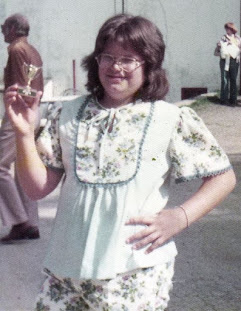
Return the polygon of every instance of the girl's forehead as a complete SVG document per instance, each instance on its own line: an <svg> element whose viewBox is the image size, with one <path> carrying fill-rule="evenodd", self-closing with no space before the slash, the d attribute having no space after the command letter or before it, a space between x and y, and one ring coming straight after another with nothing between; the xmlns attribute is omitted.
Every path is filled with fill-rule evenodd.
<svg viewBox="0 0 241 311"><path fill-rule="evenodd" d="M117 41L111 41L113 42L108 42L104 47L104 51L108 51L110 54L111 52L114 53L114 52L117 53L132 54L139 55L139 53L135 50L131 44L125 43L121 43Z"/></svg>

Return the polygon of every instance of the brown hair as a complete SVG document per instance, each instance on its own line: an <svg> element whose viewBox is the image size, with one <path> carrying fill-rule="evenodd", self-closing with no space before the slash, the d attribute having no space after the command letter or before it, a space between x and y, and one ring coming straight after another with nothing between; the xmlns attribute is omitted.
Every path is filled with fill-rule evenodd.
<svg viewBox="0 0 241 311"><path fill-rule="evenodd" d="M228 22L230 23L226 23L224 26L225 29L229 29L234 33L232 34L236 34L238 30L237 29L235 25L233 24L235 23Z"/></svg>
<svg viewBox="0 0 241 311"><path fill-rule="evenodd" d="M88 91L99 99L101 99L104 95L104 90L100 82L98 74L98 65L95 59L96 56L102 53L107 43L114 42L118 42L125 47L129 46L135 50L143 59L145 62L144 68L145 72L145 82L136 95L134 99L153 100L163 99L167 93L169 87L165 72L162 67L165 51L165 46L161 32L152 22L140 16L135 16L124 14L119 14L107 20L100 29L97 37L94 51L89 55L83 59L82 64L83 68L87 71L87 82L86 86Z"/></svg>
<svg viewBox="0 0 241 311"><path fill-rule="evenodd" d="M6 19L4 25L5 23L6 27L11 28L13 25L17 36L28 36L30 28L29 23L26 17L21 14L17 13L10 16Z"/></svg>

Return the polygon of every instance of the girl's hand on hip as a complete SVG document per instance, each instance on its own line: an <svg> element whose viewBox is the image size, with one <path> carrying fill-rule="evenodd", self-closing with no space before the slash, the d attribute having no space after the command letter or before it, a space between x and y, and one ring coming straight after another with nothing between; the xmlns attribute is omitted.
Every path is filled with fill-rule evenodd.
<svg viewBox="0 0 241 311"><path fill-rule="evenodd" d="M186 228L186 218L184 213L181 208L177 207L172 209L165 209L153 216L144 216L131 218L125 225L141 225L145 226L145 228L127 239L126 243L131 244L133 249L137 250L147 246L147 245L151 244L145 252L147 254L159 247L165 242Z"/></svg>

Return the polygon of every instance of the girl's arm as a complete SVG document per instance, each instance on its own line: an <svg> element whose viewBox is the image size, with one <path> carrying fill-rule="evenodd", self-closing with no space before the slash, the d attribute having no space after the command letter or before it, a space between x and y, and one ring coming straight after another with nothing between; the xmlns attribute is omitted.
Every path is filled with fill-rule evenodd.
<svg viewBox="0 0 241 311"><path fill-rule="evenodd" d="M55 189L61 178L63 173L63 171L54 170L46 167L43 163L38 154L35 143L35 135L34 131L38 116L38 106L42 92L39 91L35 99L24 98L17 94L18 85L14 85L7 89L4 96L5 108L12 125L15 131L16 139L16 166L17 172L21 185L28 196L33 199L41 199Z"/></svg>
<svg viewBox="0 0 241 311"><path fill-rule="evenodd" d="M36 200L40 199L44 197L54 190L57 186L63 174L63 170L56 170L49 168L45 166L40 158L35 145L34 135L24 136L16 134L16 150L17 148L16 165L17 173L21 184L24 190L28 196L32 199Z"/></svg>
<svg viewBox="0 0 241 311"><path fill-rule="evenodd" d="M145 253L149 253L161 245L166 241L179 233L189 225L193 223L202 217L223 201L226 197L234 188L236 183L236 179L233 170L230 170L222 174L206 178L198 191L182 204L182 208L178 207L171 209L165 209L155 216L146 216L133 218L128 221L126 225L146 225L145 229L130 237L126 242L132 244L133 249L139 249L144 247L151 243Z"/></svg>

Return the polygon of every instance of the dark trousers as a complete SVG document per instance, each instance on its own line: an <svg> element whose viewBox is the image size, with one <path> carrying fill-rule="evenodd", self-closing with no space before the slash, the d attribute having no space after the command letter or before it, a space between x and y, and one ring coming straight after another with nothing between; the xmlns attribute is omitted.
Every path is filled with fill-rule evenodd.
<svg viewBox="0 0 241 311"><path fill-rule="evenodd" d="M239 63L234 59L230 57L230 62L229 71L224 70L225 66L225 59L220 59L221 80L221 91L220 98L221 102L226 103L228 103L228 100L231 105L235 105L237 102L237 83L236 83L239 66Z"/></svg>

